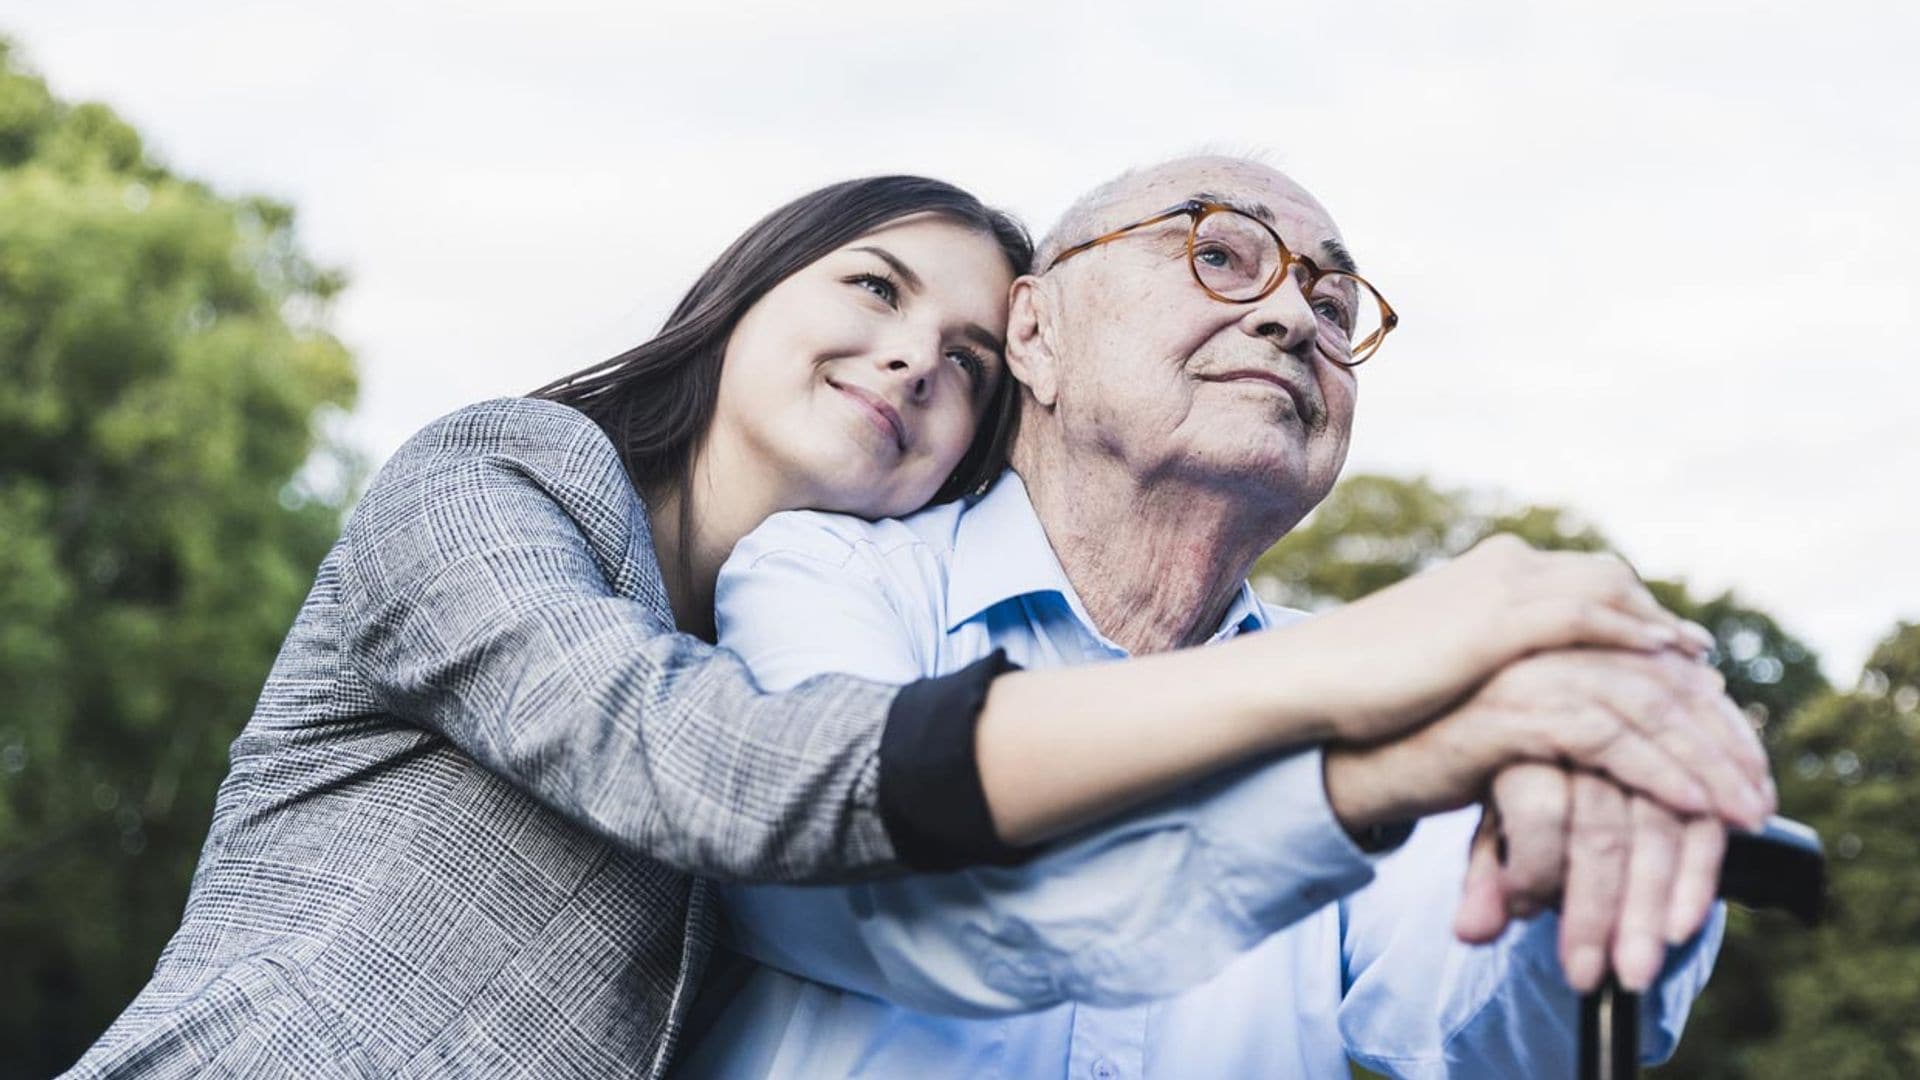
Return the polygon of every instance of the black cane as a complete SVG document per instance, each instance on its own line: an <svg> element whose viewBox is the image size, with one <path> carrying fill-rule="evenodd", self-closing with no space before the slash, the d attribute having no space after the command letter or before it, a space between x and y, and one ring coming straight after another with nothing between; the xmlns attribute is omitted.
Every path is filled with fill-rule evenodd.
<svg viewBox="0 0 1920 1080"><path fill-rule="evenodd" d="M1785 910L1809 927L1818 924L1825 914L1825 856L1817 833L1803 823L1776 816L1758 834L1731 830L1719 885L1719 896L1747 908ZM1638 1076L1639 1026L1639 995L1623 990L1610 973L1599 989L1582 997L1581 1009L1579 1075L1582 1080L1622 1080Z"/></svg>

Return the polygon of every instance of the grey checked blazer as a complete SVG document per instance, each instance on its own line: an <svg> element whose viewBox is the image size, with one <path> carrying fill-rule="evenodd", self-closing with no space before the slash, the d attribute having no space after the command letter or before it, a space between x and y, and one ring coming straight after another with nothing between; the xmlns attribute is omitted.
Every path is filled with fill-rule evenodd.
<svg viewBox="0 0 1920 1080"><path fill-rule="evenodd" d="M513 398L468 407L426 428L388 461L324 562L232 755L180 928L163 952L151 981L69 1076L566 1077L661 1076L712 943L714 913L699 875L774 880L841 880L897 868L876 802L879 743L895 690L832 676L783 695L760 695L736 658L675 633L646 518L611 444L591 420L559 403Z"/></svg>

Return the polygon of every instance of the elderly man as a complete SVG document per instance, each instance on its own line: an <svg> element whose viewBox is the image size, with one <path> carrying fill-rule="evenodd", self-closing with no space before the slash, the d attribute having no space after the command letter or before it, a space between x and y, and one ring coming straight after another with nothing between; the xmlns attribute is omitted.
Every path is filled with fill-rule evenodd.
<svg viewBox="0 0 1920 1080"><path fill-rule="evenodd" d="M1669 1054L1718 944L1719 912L1706 918L1722 826L1678 817L1589 773L1520 762L1506 717L1600 706L1619 684L1654 685L1681 699L1711 679L1685 661L1593 652L1528 658L1428 727L1384 746L1308 748L1188 791L1023 866L838 889L736 888L724 892L734 948L756 961L716 977L690 1030L684 1072L697 1076L1076 1077L1345 1076L1349 1057L1392 1075L1549 1075L1572 1068L1575 986L1595 985L1608 964L1649 993L1641 1050L1650 1059ZM1244 580L1253 561L1330 491L1345 457L1357 386L1352 366L1378 345L1393 316L1359 277L1326 211L1286 176L1248 161L1200 157L1128 175L1081 200L1041 249L1042 274L1015 283L1007 360L1024 391L1012 472L980 501L877 524L817 514L780 515L740 545L719 584L720 633L771 687L834 669L899 681L960 666L1000 648L1027 666L1084 662L1213 641L1294 618L1259 602ZM1501 869L1489 814L1465 865L1475 812L1433 818L1408 837L1393 825L1470 803L1490 786L1508 819L1532 816ZM1508 926L1506 915L1545 903L1565 885L1567 914ZM1582 838L1618 836L1631 823L1633 867L1617 841L1584 848Z"/></svg>

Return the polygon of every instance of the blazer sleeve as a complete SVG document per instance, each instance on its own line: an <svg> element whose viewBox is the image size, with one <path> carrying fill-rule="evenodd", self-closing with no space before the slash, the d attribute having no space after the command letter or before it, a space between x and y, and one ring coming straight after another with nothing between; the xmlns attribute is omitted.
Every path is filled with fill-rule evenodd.
<svg viewBox="0 0 1920 1080"><path fill-rule="evenodd" d="M967 850L901 852L880 809L881 742L898 689L839 676L814 679L781 694L762 693L735 655L675 632L643 507L606 437L588 417L556 402L510 399L469 407L429 426L393 456L356 506L341 540L339 600L344 660L378 709L438 733L555 811L615 844L697 874L732 880L795 881L848 880L921 862L968 861ZM977 704L979 695L947 693L930 697Z"/></svg>

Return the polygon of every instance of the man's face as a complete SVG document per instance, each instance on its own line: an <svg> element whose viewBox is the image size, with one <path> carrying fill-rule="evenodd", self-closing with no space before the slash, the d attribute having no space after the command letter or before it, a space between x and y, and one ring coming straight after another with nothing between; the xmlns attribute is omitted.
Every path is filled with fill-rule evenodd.
<svg viewBox="0 0 1920 1080"><path fill-rule="evenodd" d="M1053 296L1058 415L1068 438L1120 458L1141 481L1178 477L1190 482L1228 485L1295 504L1302 515L1330 491L1346 456L1356 395L1354 373L1328 361L1316 344L1316 320L1294 279L1257 303L1233 304L1213 299L1196 283L1189 269L1185 243L1191 219L1181 216L1077 255L1042 279ZM1101 213L1096 234L1123 226L1193 197L1249 209L1272 224L1290 250L1327 263L1326 243L1339 235L1326 211L1292 180L1263 166L1231 159L1179 162L1144 174Z"/></svg>

